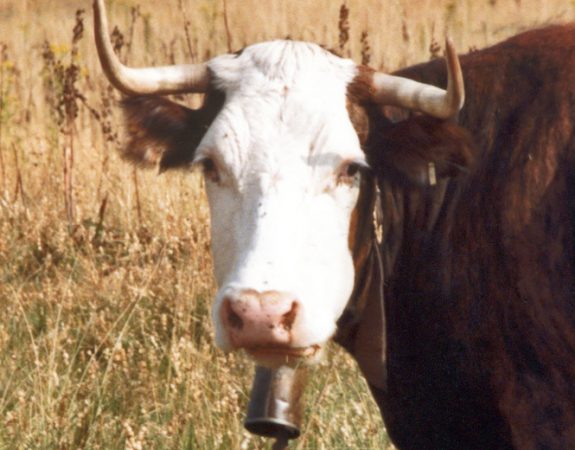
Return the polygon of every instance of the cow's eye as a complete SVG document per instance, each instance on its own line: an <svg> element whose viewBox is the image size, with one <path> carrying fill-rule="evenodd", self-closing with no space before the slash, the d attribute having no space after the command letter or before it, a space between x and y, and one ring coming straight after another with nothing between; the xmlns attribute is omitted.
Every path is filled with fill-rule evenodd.
<svg viewBox="0 0 575 450"><path fill-rule="evenodd" d="M204 158L199 162L202 168L205 177L211 181L216 183L219 182L219 176L218 172L217 167L213 159L209 158Z"/></svg>
<svg viewBox="0 0 575 450"><path fill-rule="evenodd" d="M340 167L338 172L337 179L338 184L353 184L358 178L362 170L363 169L367 168L367 164L357 161L345 161Z"/></svg>

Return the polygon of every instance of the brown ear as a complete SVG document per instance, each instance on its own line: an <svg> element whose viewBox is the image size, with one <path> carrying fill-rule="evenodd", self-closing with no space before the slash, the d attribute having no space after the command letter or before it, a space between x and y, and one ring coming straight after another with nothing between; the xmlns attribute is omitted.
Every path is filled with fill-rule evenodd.
<svg viewBox="0 0 575 450"><path fill-rule="evenodd" d="M409 184L424 185L434 184L434 178L452 177L468 172L473 162L474 151L471 138L467 131L452 122L421 115L412 117L406 120L386 126L376 138L376 142L371 153L376 167L380 167L384 174L398 177Z"/></svg>
<svg viewBox="0 0 575 450"><path fill-rule="evenodd" d="M223 95L215 92L207 97L203 107L197 110L193 110L162 97L156 96L142 96L128 97L122 101L125 119L127 127L128 141L122 152L122 157L136 164L144 166L158 166L160 171L187 166L193 159L196 148L215 117L221 108L223 101Z"/></svg>

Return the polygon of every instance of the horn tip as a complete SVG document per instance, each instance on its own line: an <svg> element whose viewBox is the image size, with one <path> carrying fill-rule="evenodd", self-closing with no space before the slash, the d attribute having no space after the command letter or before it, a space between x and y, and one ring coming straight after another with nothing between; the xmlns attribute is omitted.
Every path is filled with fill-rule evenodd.
<svg viewBox="0 0 575 450"><path fill-rule="evenodd" d="M445 42L446 53L456 54L456 52L455 45L454 45L452 37L450 35L446 35Z"/></svg>

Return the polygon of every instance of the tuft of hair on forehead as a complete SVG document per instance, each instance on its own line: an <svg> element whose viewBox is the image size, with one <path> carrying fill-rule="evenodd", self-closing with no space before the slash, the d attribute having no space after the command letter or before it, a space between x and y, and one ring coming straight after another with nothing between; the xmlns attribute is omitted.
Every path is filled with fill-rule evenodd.
<svg viewBox="0 0 575 450"><path fill-rule="evenodd" d="M224 55L214 58L208 63L214 79L215 86L225 91L237 89L239 85L250 87L255 83L261 83L263 75L265 80L274 81L290 84L305 80L316 80L326 76L333 79L338 79L345 83L351 82L356 72L356 64L352 61L335 55L317 44L313 43L291 40L276 40L251 45L246 47L239 53L232 55Z"/></svg>
<svg viewBox="0 0 575 450"><path fill-rule="evenodd" d="M122 106L127 129L128 141L120 154L123 158L135 164L145 167L159 167L160 172L174 168L180 168L188 166L194 158L195 150L223 103L223 94L214 91L208 95L203 107L197 110L193 110L165 98L157 96L138 96L125 98L122 102Z"/></svg>

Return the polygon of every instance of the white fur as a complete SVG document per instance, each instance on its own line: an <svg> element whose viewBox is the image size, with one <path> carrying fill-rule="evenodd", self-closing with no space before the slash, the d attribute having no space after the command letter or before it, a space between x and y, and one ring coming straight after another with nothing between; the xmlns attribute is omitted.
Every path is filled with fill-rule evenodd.
<svg viewBox="0 0 575 450"><path fill-rule="evenodd" d="M348 241L350 218L358 196L358 183L337 183L338 170L346 159L363 161L364 155L346 109L346 88L357 72L355 63L333 55L314 44L290 41L276 41L247 47L239 56L227 55L213 59L209 64L217 87L226 93L226 102L197 149L196 161L208 157L215 161L220 175L220 182L206 181L211 215L212 248L217 281L220 288L213 309L217 344L229 350L230 344L221 323L219 311L224 293L230 289L276 290L290 292L301 304L292 344L296 348L323 343L334 334L336 321L342 313L353 287L354 271Z"/></svg>

